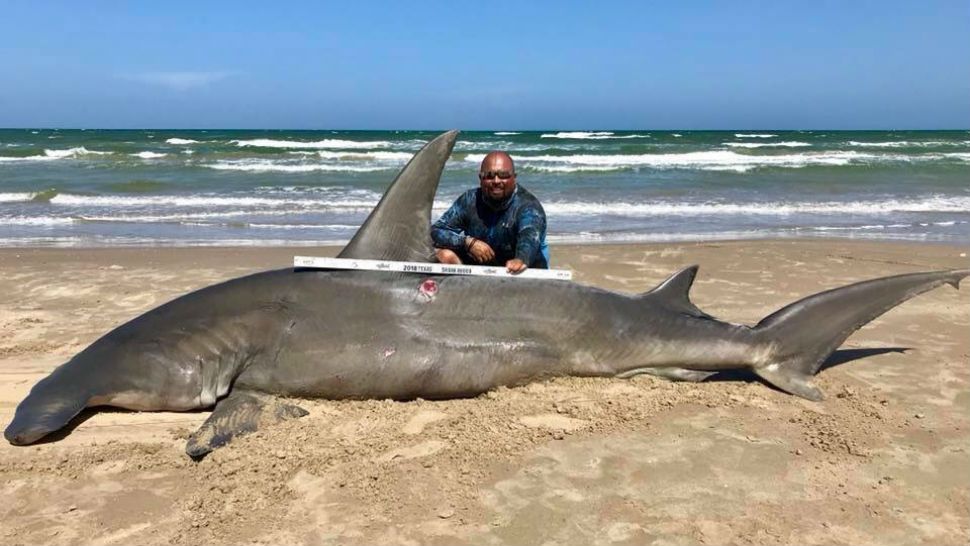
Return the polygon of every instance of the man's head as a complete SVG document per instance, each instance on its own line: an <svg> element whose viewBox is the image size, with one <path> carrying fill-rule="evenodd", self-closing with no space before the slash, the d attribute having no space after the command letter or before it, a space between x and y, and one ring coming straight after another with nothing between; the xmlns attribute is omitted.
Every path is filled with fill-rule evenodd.
<svg viewBox="0 0 970 546"><path fill-rule="evenodd" d="M479 174L481 189L484 195L492 201L501 201L509 197L514 192L516 185L516 179L513 160L506 152L494 151L486 155L481 164Z"/></svg>

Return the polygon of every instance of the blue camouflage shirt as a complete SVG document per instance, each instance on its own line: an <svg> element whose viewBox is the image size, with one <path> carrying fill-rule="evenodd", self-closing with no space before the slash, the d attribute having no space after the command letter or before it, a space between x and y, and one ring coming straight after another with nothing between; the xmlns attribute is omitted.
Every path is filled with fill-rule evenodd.
<svg viewBox="0 0 970 546"><path fill-rule="evenodd" d="M544 210L536 197L519 184L514 193L501 203L494 204L484 200L479 187L469 190L460 196L446 212L432 225L431 236L436 247L451 249L459 255L464 263L475 263L468 254L465 245L465 237L471 237L482 240L491 246L495 253L494 260L485 265L504 265L509 259L518 258L531 268L549 268L549 251L546 242L546 220Z"/></svg>

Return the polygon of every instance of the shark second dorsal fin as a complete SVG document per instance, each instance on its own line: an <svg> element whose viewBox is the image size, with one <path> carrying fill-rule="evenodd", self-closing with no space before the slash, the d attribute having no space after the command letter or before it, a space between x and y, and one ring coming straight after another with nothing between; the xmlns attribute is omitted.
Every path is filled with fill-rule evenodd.
<svg viewBox="0 0 970 546"><path fill-rule="evenodd" d="M444 166L452 151L458 132L454 130L440 135L424 146L400 172L370 215L337 257L343 258L374 259L430 262L434 255L430 234L430 216L434 198Z"/></svg>
<svg viewBox="0 0 970 546"><path fill-rule="evenodd" d="M652 290L641 295L640 297L654 301L672 310L700 318L709 319L713 318L696 307L689 299L689 292L698 271L698 265L691 265L675 273L662 283Z"/></svg>

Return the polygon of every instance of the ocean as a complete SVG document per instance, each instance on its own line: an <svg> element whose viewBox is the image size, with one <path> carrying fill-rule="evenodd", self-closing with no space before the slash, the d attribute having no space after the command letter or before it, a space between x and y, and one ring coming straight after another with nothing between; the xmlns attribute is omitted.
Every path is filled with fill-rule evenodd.
<svg viewBox="0 0 970 546"><path fill-rule="evenodd" d="M461 192L476 185L478 163L489 150L508 150L516 162L519 183L539 197L547 213L549 242L612 242L825 237L918 241L970 244L970 131L551 131L463 131L444 172L432 215L437 218ZM0 246L249 245L315 245L347 242L406 161L437 131L108 130L0 129Z"/></svg>

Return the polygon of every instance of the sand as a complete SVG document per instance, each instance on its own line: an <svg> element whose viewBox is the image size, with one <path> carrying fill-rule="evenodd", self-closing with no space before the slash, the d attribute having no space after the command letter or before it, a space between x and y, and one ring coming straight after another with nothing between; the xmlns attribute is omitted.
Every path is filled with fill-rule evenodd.
<svg viewBox="0 0 970 546"><path fill-rule="evenodd" d="M817 379L829 397L816 404L774 390L743 372L695 385L650 378L616 379L565 378L516 388L502 388L474 399L433 402L297 400L310 415L240 439L197 463L184 456L185 439L209 413L87 412L58 440L26 448L0 444L0 544L741 544L966 544L970 531L970 291L943 287L900 306L853 335ZM236 275L289 265L293 254L334 255L335 249L238 248L234 249L0 249L0 422L7 425L17 404L37 380L111 328L180 294ZM815 240L554 247L555 266L573 269L579 282L632 293L648 289L685 264L701 264L692 299L702 309L724 320L751 324L784 304L818 291L877 276L969 265L965 247Z"/></svg>

